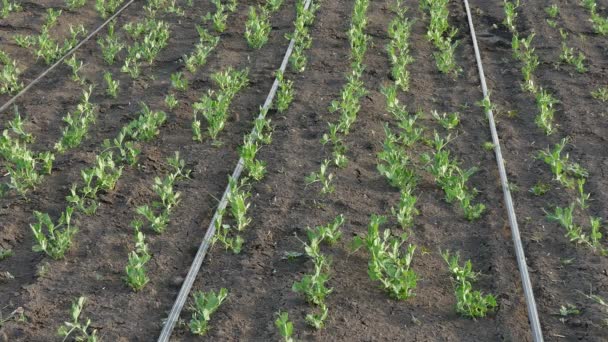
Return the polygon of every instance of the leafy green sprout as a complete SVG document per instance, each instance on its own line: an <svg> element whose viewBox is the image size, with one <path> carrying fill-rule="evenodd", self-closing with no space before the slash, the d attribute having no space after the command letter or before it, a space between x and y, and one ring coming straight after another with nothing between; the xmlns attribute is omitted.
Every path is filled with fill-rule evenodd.
<svg viewBox="0 0 608 342"><path fill-rule="evenodd" d="M165 104L169 110L171 110L175 109L178 105L179 104L177 99L173 93L169 93L171 94L166 95L165 100ZM199 123L199 136L200 134L200 121Z"/></svg>
<svg viewBox="0 0 608 342"><path fill-rule="evenodd" d="M279 311L277 314L277 319L275 320L275 324L284 342L295 342L294 338L292 337L293 333L293 323L289 320L289 316L287 312L283 312Z"/></svg>
<svg viewBox="0 0 608 342"><path fill-rule="evenodd" d="M78 230L76 227L72 226L71 221L74 209L70 206L62 213L56 225L52 220L48 214L35 211L34 214L38 222L30 225L30 227L37 243L33 246L33 250L37 252L44 252L52 258L56 260L62 259L72 243L72 239Z"/></svg>
<svg viewBox="0 0 608 342"><path fill-rule="evenodd" d="M71 335L73 335L76 341L97 342L99 339L97 335L97 330L91 328L91 320L87 318L82 322L80 318L86 302L86 297L79 297L76 301L72 302L70 313L71 321L66 321L58 328L57 333L60 337L64 337L64 342Z"/></svg>
<svg viewBox="0 0 608 342"><path fill-rule="evenodd" d="M257 11L255 7L251 6L249 10L248 18L245 25L245 37L250 47L258 49L265 45L268 39L271 29L269 14L268 10L263 7L258 8Z"/></svg>
<svg viewBox="0 0 608 342"><path fill-rule="evenodd" d="M205 335L209 329L209 322L211 321L211 317L227 299L228 295L228 291L226 288L222 288L217 292L212 291L206 292L198 291L193 294L193 301L190 307L192 313L192 317L189 323L190 330L193 334L200 335Z"/></svg>
<svg viewBox="0 0 608 342"><path fill-rule="evenodd" d="M605 87L600 87L595 90L591 92L592 97L597 100L604 102L608 102L608 86L603 86Z"/></svg>
<svg viewBox="0 0 608 342"><path fill-rule="evenodd" d="M490 312L495 311L497 304L495 297L490 294L484 296L480 291L474 291L471 283L477 279L478 274L472 271L472 265L469 259L461 267L460 263L460 257L458 253L451 255L449 249L441 253L445 261L448 265L451 273L455 281L455 293L457 301L456 308L456 312L465 317L474 318L484 317Z"/></svg>
<svg viewBox="0 0 608 342"><path fill-rule="evenodd" d="M105 73L104 71L104 80L106 83L106 93L113 98L116 98L118 94L118 91L120 83L119 80L113 80L111 72L106 71Z"/></svg>

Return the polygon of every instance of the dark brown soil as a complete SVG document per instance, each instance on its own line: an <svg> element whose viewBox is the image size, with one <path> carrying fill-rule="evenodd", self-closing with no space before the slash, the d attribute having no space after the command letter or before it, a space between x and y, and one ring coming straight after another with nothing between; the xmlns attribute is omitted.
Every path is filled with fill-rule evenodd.
<svg viewBox="0 0 608 342"><path fill-rule="evenodd" d="M388 41L386 26L392 16L387 1L371 1L367 31L373 38L366 56L365 86L369 93L362 98L358 120L347 138L349 165L335 172L336 193L321 197L317 185L306 186L304 179L329 154L320 143L321 136L336 116L326 109L339 94L350 66L347 34L353 1L323 0L312 30L313 40L307 71L302 74L286 73L295 83L296 97L287 114L270 113L275 129L272 144L263 148L259 157L267 163L268 175L252 189L252 223L244 235L246 242L240 255L233 255L216 246L205 261L193 290L215 290L225 286L230 292L229 299L214 316L206 340L279 340L274 323L278 310L290 312L298 340L341 341L531 341L527 314L493 154L481 148L490 138L485 116L474 103L482 97L463 5L458 0L451 4L451 23L459 28L457 59L463 71L455 80L438 72L432 57L433 48L425 37L428 22L415 1L408 1L409 17L416 18L412 35L411 91L400 98L412 110L423 109L426 134L442 130L430 116L431 110L460 112L462 121L449 148L464 168L479 167L470 184L479 190L478 201L487 205L487 213L475 223L465 220L459 208L445 202L443 193L421 166L418 192L418 215L410 240L419 247L413 265L421 279L414 298L404 302L391 299L367 276L367 253L350 253L351 237L366 232L370 214L389 214L399 195L376 170L376 154L382 149L383 125L394 121L386 111L381 86L390 82L385 46ZM78 218L76 241L64 261L54 261L32 251L33 237L29 228L35 209L56 216L63 209L70 184L80 179L80 170L91 165L104 139L115 136L121 126L137 115L140 100L154 109L164 109L163 100L170 86L169 74L182 69L181 56L190 52L198 37L194 26L214 5L201 1L183 17L163 15L172 25L170 45L136 82L119 72L120 64L107 68L94 41L88 42L79 50L88 80L101 85L103 70L109 70L122 82L119 99L108 99L100 85L92 98L101 110L87 140L77 149L58 157L53 173L25 200L15 196L0 199L0 247L13 248L14 256L0 262L0 272L9 271L16 279L0 281L0 310L4 316L22 306L26 320L11 320L0 327L0 341L55 341L57 327L69 317L70 302L81 294L89 298L84 312L105 341L154 341L168 313L238 157L236 150L266 96L287 45L284 35L292 30L295 9L291 0L273 18L270 42L260 50L249 49L243 35L248 7L256 1L240 1L239 12L229 18L228 28L206 66L195 75L187 92L179 94L180 106L169 115L158 139L143 145L138 168L126 168L115 191L104 195L96 216ZM608 165L605 151L606 109L588 93L606 82L606 39L593 33L585 10L575 2L557 1L561 11L559 23L570 32L570 44L585 53L590 71L582 75L559 63L560 36L544 22L547 0L523 4L518 23L521 32L537 32L535 46L543 63L537 72L537 81L561 99L556 118L559 132L547 138L534 124L535 100L521 90L519 64L511 57L509 32L502 26L502 2L473 1L472 5L488 82L499 108L498 125L510 180L519 190L513 194L546 340L605 341L604 311L577 291L608 296L608 260L568 241L562 228L545 220L543 210L571 202L576 193L553 186L548 194L537 198L527 190L539 181L551 182L550 169L535 157L537 151L569 135L573 140L567 152L589 170L590 213L607 218L604 170ZM151 281L141 292L133 293L122 280L128 252L133 249L131 222L135 207L150 200L152 179L166 169L164 160L178 150L192 170L192 178L177 185L183 197L165 234L146 233L153 257L148 266ZM347 216L342 242L322 250L332 257L331 293L328 298L330 317L324 330L315 331L304 324L304 316L311 308L290 286L313 267L303 257L291 262L283 259L285 251L301 251L306 227L328 223L339 214ZM68 78L68 67L60 66L18 102L21 113L27 116L27 129L37 137L34 150L48 149L60 136L61 117L77 104L82 88ZM191 105L212 86L210 73L228 66L250 69L250 85L236 96L231 108L233 117L221 134L222 146L214 147L209 140L199 144L191 140ZM438 250L457 250L482 273L474 287L496 295L500 308L485 319L469 320L456 315L452 282ZM25 50L5 41L14 34L35 33L47 6L62 6L63 1L42 1L38 4L24 2L24 13L12 14L0 24L2 48L22 63L26 80L32 79L46 67ZM90 29L101 22L90 2L84 9L58 20L64 23L82 23ZM199 340L185 326L191 315L185 310L173 340ZM142 2L138 2L119 17L117 28L141 16ZM559 307L568 303L576 305L582 313L560 321ZM4 113L0 128L4 128L13 113ZM413 157L426 150L422 146L409 152ZM511 109L519 113L514 119L504 114Z"/></svg>

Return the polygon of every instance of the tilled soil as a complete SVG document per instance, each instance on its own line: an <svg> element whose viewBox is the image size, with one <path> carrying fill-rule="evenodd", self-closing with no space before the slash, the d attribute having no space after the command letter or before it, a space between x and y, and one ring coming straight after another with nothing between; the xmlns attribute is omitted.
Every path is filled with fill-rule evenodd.
<svg viewBox="0 0 608 342"><path fill-rule="evenodd" d="M457 61L463 71L454 79L437 71L432 55L434 49L425 37L428 21L415 1L407 1L410 18L416 18L412 31L411 90L400 99L412 111L423 110L420 121L428 134L446 132L430 117L431 110L461 113L461 123L448 147L463 168L478 167L469 184L479 191L476 201L486 204L487 212L479 221L468 222L458 207L445 202L443 194L418 157L429 149L421 144L408 151L419 172L417 216L409 241L419 246L412 266L421 278L413 298L402 302L390 298L367 275L367 253L349 248L353 236L365 234L371 213L388 215L400 196L376 170L378 152L382 149L385 124L394 125L379 89L390 82L386 26L393 16L386 1L371 1L366 32L372 37L366 56L364 80L367 91L356 123L347 139L349 165L344 169L334 169L336 193L320 196L318 185L306 185L304 179L331 153L319 143L328 123L337 119L327 108L339 95L350 67L348 34L353 2L344 0L324 0L311 30L313 41L306 72L285 74L294 82L296 97L287 113L269 112L275 127L272 144L264 147L258 156L267 163L267 178L253 186L250 211L253 221L245 234L244 250L236 256L215 245L204 263L193 290L229 289L229 299L214 316L206 340L279 340L274 323L278 310L289 312L298 340L341 341L466 341L531 341L527 314L493 153L481 147L490 138L485 116L475 102L482 98L464 7L457 1L450 4L451 23L459 29ZM267 94L287 45L284 35L292 30L295 9L291 0L272 18L273 30L268 44L259 50L250 50L243 36L248 7L256 1L241 1L237 12L228 19L228 28L206 65L195 76L187 92L177 94L181 106L170 112L158 138L143 145L138 168L126 168L116 190L101 197L102 205L94 217L78 217L75 244L63 261L54 261L32 251L33 237L29 228L35 209L57 216L64 207L70 184L80 178L80 170L91 165L104 139L114 137L121 127L137 115L140 100L154 109L164 109L163 100L170 86L169 74L182 69L181 56L191 51L198 38L195 27L205 13L214 10L212 3L199 2L182 17L162 15L172 25L170 42L153 66L144 68L143 76L135 82L119 71L125 51L116 65L107 68L94 41L86 43L77 54L84 60L87 79L101 85L103 69L112 71L122 84L118 100L106 97L100 85L92 99L101 110L87 140L79 148L58 157L53 172L26 200L13 196L0 199L0 246L13 249L15 255L0 262L0 269L16 277L0 283L0 306L3 316L21 306L25 319L6 322L0 329L0 338L11 341L55 341L57 327L69 317L70 302L81 294L89 298L84 312L105 341L154 341L171 306L238 157L236 150ZM578 75L571 67L559 64L560 34L545 23L547 0L523 4L518 22L520 32L537 32L535 46L542 62L536 80L561 100L556 118L559 132L547 138L534 124L535 100L520 89L520 65L511 56L509 32L504 28L502 2L471 1L484 64L494 103L498 104L498 126L510 180L513 185L516 208L546 340L603 341L605 312L577 291L607 296L608 261L568 241L562 228L545 220L544 210L569 204L576 193L556 186L545 196L536 197L527 190L539 181L552 182L549 167L535 157L538 151L570 135L569 155L589 170L590 211L594 216L607 217L604 190L607 185L602 173L607 164L604 140L606 109L588 94L606 81L606 39L593 33L584 8L558 0L561 11L559 23L570 32L570 44L585 53L590 72ZM151 282L140 292L134 293L122 281L128 253L133 247L131 222L135 207L150 201L152 180L167 169L164 160L178 150L192 172L191 179L177 183L183 199L173 214L169 229L161 235L146 232L153 258L147 265ZM313 268L307 259L285 260L285 252L302 252L305 228L328 223L341 213L347 218L339 244L321 249L332 259L327 327L317 332L306 325L303 318L312 309L290 286ZM27 129L37 137L34 150L48 149L60 136L63 115L77 104L82 88L69 79L67 66L61 66L17 102L21 113L27 116ZM226 67L249 68L250 85L237 95L231 107L232 118L221 135L222 146L191 141L191 105L213 85L209 74ZM475 287L498 298L499 309L484 319L470 320L456 315L452 281L439 250L459 251L481 273ZM3 49L24 63L25 80L33 79L45 66L27 51L5 41L14 34L30 34L39 27L46 7L63 5L57 1L24 4L25 13L11 15L0 26ZM101 22L91 4L59 22L85 24L90 29ZM173 340L201 340L186 329L190 314L184 310ZM118 18L118 27L141 16L143 4L139 1ZM567 303L577 305L582 314L563 318L556 314ZM6 126L13 113L5 113L0 127Z"/></svg>

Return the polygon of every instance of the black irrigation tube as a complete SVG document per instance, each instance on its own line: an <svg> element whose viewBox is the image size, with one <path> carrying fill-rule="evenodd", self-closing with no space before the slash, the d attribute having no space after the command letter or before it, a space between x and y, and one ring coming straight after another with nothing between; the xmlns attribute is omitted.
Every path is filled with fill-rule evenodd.
<svg viewBox="0 0 608 342"><path fill-rule="evenodd" d="M527 267L525 255L522 244L515 211L509 187L498 135L492 110L490 108L486 113L489 122L494 149L500 177L501 184L509 222L511 229L515 252L527 306L528 315L533 339L536 342L543 342L543 336L533 291ZM488 91L473 22L468 0L463 0L465 5L472 40L480 79L481 86L484 97L488 97Z"/></svg>
<svg viewBox="0 0 608 342"><path fill-rule="evenodd" d="M225 209L227 205L228 197L230 194L230 187L228 184L225 190L197 252L190 268L186 276L171 310L158 339L158 342L168 342L177 321L185 304L197 275L201 267L216 231L215 223L221 211ZM275 77L274 82L268 94L264 104L261 110L262 113L270 108L277 91L279 84L279 80ZM285 72L287 65L295 44L295 40L293 37L289 44L280 67L280 72ZM240 158L232 174L233 179L238 180L243 170L244 164L243 158ZM312 0L305 0L304 9L308 9ZM264 118L261 113L257 118ZM252 133L257 132L254 126Z"/></svg>
<svg viewBox="0 0 608 342"><path fill-rule="evenodd" d="M43 72L18 93L0 107L0 114L4 111L31 88L42 79L51 71L55 68L68 57L94 36L109 23L114 19L133 3L136 1L134 0L130 0L118 10L110 17L74 47L65 54L51 66Z"/></svg>

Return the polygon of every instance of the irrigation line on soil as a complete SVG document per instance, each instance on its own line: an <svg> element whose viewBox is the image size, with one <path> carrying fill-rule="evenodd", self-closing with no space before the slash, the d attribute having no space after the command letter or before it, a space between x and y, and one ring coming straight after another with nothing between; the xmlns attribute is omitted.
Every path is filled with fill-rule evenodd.
<svg viewBox="0 0 608 342"><path fill-rule="evenodd" d="M202 265L202 263L211 244L216 231L215 223L221 211L225 209L227 205L228 197L230 194L230 186L227 185L209 226L196 254L187 275L184 280L177 297L166 321L157 342L168 342L177 321L180 315L198 273ZM276 94L279 84L278 77L275 77L274 82L268 94L264 104L261 110L262 113L269 109ZM280 72L285 72L290 57L294 48L296 38L292 38L289 44L280 67ZM232 174L232 178L237 182L243 170L244 164L243 158L239 158L238 162ZM309 8L311 0L306 0L304 7L305 10ZM258 118L264 118L263 114L259 114ZM251 132L256 133L255 126Z"/></svg>
<svg viewBox="0 0 608 342"><path fill-rule="evenodd" d="M135 1L136 0L131 0L124 5L103 23L64 55L35 79L3 105L0 108L0 114L3 112L11 105L20 97L24 94L64 60L72 54L85 43L88 41L102 29Z"/></svg>
<svg viewBox="0 0 608 342"><path fill-rule="evenodd" d="M502 188L512 234L516 255L524 292L533 339L536 342L543 342L543 337L532 287L528 271L524 252L521 240L515 211L510 191L499 140L492 110L490 108L486 113L489 122L494 149L499 171ZM473 22L468 0L463 0L465 5L479 74L482 90L484 97L488 97L488 91Z"/></svg>

